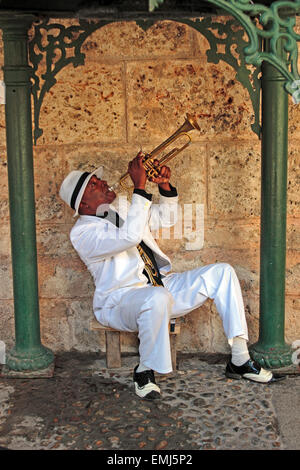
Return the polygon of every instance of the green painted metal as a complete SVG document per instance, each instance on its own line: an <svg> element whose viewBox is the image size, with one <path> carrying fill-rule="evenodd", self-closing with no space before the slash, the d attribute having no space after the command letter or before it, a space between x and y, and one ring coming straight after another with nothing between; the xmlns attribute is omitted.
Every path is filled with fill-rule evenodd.
<svg viewBox="0 0 300 470"><path fill-rule="evenodd" d="M285 78L285 88L288 93L293 95L296 102L300 103L300 86L294 83L299 80L298 63L298 50L297 43L300 39L300 35L297 34L294 29L296 23L295 14L299 11L300 5L300 0L291 1L281 0L271 2L269 6L262 5L249 0L206 0L209 2L222 7L234 16L244 28L248 35L249 39L249 44L244 50L246 63L258 66L264 61L274 66ZM288 55L288 60L285 60L276 52L280 41L284 50ZM260 45L259 38L269 40L269 46L268 50L260 50Z"/></svg>
<svg viewBox="0 0 300 470"><path fill-rule="evenodd" d="M28 39L27 32L34 18L30 16L15 20L7 19L0 24L3 31L4 55L4 78L6 85L6 125L10 215L13 277L15 320L15 346L7 355L7 368L14 370L32 370L46 368L53 360L53 352L41 345L40 334L37 268L36 238L35 229L35 208L32 142L30 72L27 45Z"/></svg>
<svg viewBox="0 0 300 470"><path fill-rule="evenodd" d="M269 367L282 367L292 364L290 345L285 344L284 332L285 314L285 275L286 241L287 169L288 141L288 96L284 88L285 77L272 65L264 61L262 68L262 171L261 198L261 238L260 271L260 312L259 339L257 343L251 347L251 356L263 365ZM279 53L284 61L286 56L283 45L279 43Z"/></svg>
<svg viewBox="0 0 300 470"><path fill-rule="evenodd" d="M157 8L162 4L163 4L164 0L148 0L148 7L150 12L154 11Z"/></svg>
<svg viewBox="0 0 300 470"><path fill-rule="evenodd" d="M300 39L300 35L296 33L294 29L296 21L294 16L300 12L300 0L289 1L285 0L271 1L269 5L260 4L251 0L206 0L207 2L219 8L232 15L243 27L248 35L249 41L248 45L244 48L245 62L256 66L260 66L264 60L273 65L285 78L285 88L288 93L292 95L295 103L300 103L300 78L298 70L298 50L297 43ZM283 60L277 53L277 49L278 41L283 41L283 46L285 51L288 55L288 61ZM262 51L260 48L261 39L268 39L270 43L269 51ZM156 8L160 5L156 4Z"/></svg>

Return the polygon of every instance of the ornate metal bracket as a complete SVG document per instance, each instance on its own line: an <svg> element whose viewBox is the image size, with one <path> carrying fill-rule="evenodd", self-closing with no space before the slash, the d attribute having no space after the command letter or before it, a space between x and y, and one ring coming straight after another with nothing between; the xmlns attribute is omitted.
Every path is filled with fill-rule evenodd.
<svg viewBox="0 0 300 470"><path fill-rule="evenodd" d="M45 94L56 84L56 76L66 65L71 64L75 67L84 65L85 54L80 51L85 39L96 30L108 23L106 22L81 20L78 25L67 27L58 23L48 23L48 18L34 24L34 35L29 44L29 52L30 60L33 66L32 71L33 86L32 91L34 103L34 140L35 144L43 132L39 125L39 118L42 104ZM225 23L212 22L210 18L193 20L182 21L201 32L208 40L211 47L207 54L209 62L216 63L223 59L237 71L236 77L248 91L252 102L255 115L255 122L252 126L253 131L259 135L260 129L259 123L260 83L258 76L260 69L258 68L252 72L247 68L242 51L246 44L243 38L244 31L234 20L230 20ZM137 22L146 31L155 21ZM225 44L225 52L218 52L218 44ZM232 46L235 46L236 54L240 57L239 61L232 53ZM41 66L45 70L41 76L38 72Z"/></svg>
<svg viewBox="0 0 300 470"><path fill-rule="evenodd" d="M259 67L264 60L268 62L281 72L286 79L285 88L288 93L292 95L295 104L300 103L300 78L298 70L298 52L297 41L300 41L300 35L296 33L294 29L295 23L295 15L300 12L300 0L279 0L271 2L270 6L266 6L249 0L205 0L208 2L224 10L237 19L239 23L243 26L249 38L249 43L244 49L245 63ZM280 41L284 41L284 50L288 56L286 61L278 53L278 45ZM262 40L268 41L268 51L260 49L260 45ZM152 11L159 6L157 0L150 0ZM160 0L160 4L164 0Z"/></svg>
<svg viewBox="0 0 300 470"><path fill-rule="evenodd" d="M258 77L260 64L266 60L282 73L286 80L285 86L288 93L292 94L295 103L300 103L300 78L297 68L298 51L297 44L300 37L294 30L295 22L294 14L300 7L300 0L291 1L281 0L275 1L268 7L259 4L255 4L250 0L206 0L231 14L245 30L249 39L247 43L243 38L243 30L233 27L234 23L230 20L225 24L214 22L209 18L193 20L184 19L180 20L201 32L208 40L211 47L207 54L209 61L215 63L223 60L232 66L237 72L236 78L247 88L252 102L255 114L255 122L252 126L253 131L259 135L259 94L260 85ZM33 85L32 90L34 102L34 140L36 145L37 140L42 134L39 124L40 111L44 96L56 83L56 76L62 68L69 64L75 66L84 65L85 54L81 52L81 47L89 35L106 24L110 23L114 20L79 20L79 24L67 27L58 23L48 23L48 19L44 19L34 24L34 35L29 44L29 50L30 60L33 65L32 73ZM287 61L283 60L277 50L278 41L284 41L284 49L287 54ZM156 19L137 22L143 29L147 29ZM262 40L267 40L269 44L268 52L261 48ZM225 53L218 52L218 44L225 44ZM239 56L239 60L231 53L232 45L236 45L235 50ZM245 65L253 65L258 68L253 72ZM43 66L46 71L39 76L38 69ZM227 34L226 39L222 39L221 34Z"/></svg>
<svg viewBox="0 0 300 470"><path fill-rule="evenodd" d="M217 64L221 59L232 67L236 72L236 78L248 91L252 104L254 112L255 120L251 126L253 131L259 136L261 131L260 120L260 91L261 85L259 75L261 70L259 66L250 68L247 64L243 52L247 44L244 38L244 30L235 19L230 19L225 23L213 21L209 16L195 21L185 20L183 22L197 29L208 41L210 45L210 49L206 52L208 62Z"/></svg>
<svg viewBox="0 0 300 470"><path fill-rule="evenodd" d="M108 22L80 20L78 25L73 25L66 28L64 25L57 23L48 23L48 17L34 24L34 32L32 40L29 43L29 57L32 64L32 76L33 84L32 91L34 103L34 140L35 144L43 132L39 125L39 119L41 107L45 94L56 84L56 76L63 68L69 64L73 64L74 68L84 64L85 60L85 54L81 52L82 45L88 36ZM40 66L45 72L39 77L38 70Z"/></svg>

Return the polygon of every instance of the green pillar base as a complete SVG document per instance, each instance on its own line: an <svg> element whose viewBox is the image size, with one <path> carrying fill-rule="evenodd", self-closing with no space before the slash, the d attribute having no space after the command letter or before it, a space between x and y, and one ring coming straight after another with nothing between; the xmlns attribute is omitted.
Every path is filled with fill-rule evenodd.
<svg viewBox="0 0 300 470"><path fill-rule="evenodd" d="M1 371L0 373L0 377L5 378L9 378L16 379L18 378L23 379L46 378L52 378L54 375L54 362L52 362L47 368L36 370L24 370L18 371L9 369L6 365L3 366Z"/></svg>
<svg viewBox="0 0 300 470"><path fill-rule="evenodd" d="M286 344L281 345L277 346L272 346L268 347L258 342L249 347L249 351L251 358L259 363L263 367L269 369L280 368L292 365L292 350L290 346Z"/></svg>
<svg viewBox="0 0 300 470"><path fill-rule="evenodd" d="M6 360L6 365L7 369L14 371L35 371L43 369L47 369L54 361L54 356L51 350L41 345L40 347L25 351L21 351L15 348L14 348L7 353Z"/></svg>

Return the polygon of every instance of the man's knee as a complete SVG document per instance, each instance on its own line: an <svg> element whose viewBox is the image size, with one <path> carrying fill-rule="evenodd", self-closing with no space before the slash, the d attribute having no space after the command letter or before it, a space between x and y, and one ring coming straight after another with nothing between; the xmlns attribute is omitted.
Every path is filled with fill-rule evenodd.
<svg viewBox="0 0 300 470"><path fill-rule="evenodd" d="M151 298L147 300L151 307L151 311L152 311L154 315L161 316L168 314L170 312L173 301L172 295L170 293L166 288L162 287L154 287L152 293Z"/></svg>
<svg viewBox="0 0 300 470"><path fill-rule="evenodd" d="M217 265L224 271L228 270L232 270L233 269L231 265L227 263L218 263Z"/></svg>
<svg viewBox="0 0 300 470"><path fill-rule="evenodd" d="M168 306L168 307L172 305L173 300L172 296L168 290L166 288L162 287L155 287L155 291L153 299L154 301L154 305L158 307L163 306L161 305Z"/></svg>
<svg viewBox="0 0 300 470"><path fill-rule="evenodd" d="M216 263L214 266L214 274L217 276L215 277L221 281L224 277L224 280L229 278L228 277L228 276L231 277L235 273L234 269L230 264L226 263Z"/></svg>

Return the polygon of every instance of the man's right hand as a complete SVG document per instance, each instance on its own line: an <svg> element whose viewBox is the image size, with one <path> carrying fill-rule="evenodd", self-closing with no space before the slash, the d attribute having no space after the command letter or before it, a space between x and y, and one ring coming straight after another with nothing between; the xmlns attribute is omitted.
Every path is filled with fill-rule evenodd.
<svg viewBox="0 0 300 470"><path fill-rule="evenodd" d="M144 156L142 152L139 152L135 158L131 161L129 162L128 167L128 172L132 180L135 189L145 189L145 187L147 179L147 175L142 163L143 157Z"/></svg>

